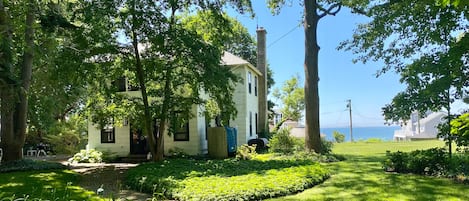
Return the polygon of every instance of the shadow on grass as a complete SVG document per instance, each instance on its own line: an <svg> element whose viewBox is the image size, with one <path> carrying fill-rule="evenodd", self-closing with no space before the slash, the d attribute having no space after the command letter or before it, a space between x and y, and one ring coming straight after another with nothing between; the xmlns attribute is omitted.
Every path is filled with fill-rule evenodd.
<svg viewBox="0 0 469 201"><path fill-rule="evenodd" d="M20 172L0 173L0 198L3 200L10 200L7 198L12 198L11 200L18 198L22 198L27 196L31 199L58 200L100 200L99 198L94 196L93 192L87 191L75 185L78 179L78 175L67 170L44 171L32 171Z"/></svg>
<svg viewBox="0 0 469 201"><path fill-rule="evenodd" d="M297 195L280 198L276 200L469 200L469 196L467 193L468 186L454 183L450 180L441 178L437 178L408 174L403 174L387 173L383 171L381 162L385 157L375 156L348 155L347 160L341 162L325 164L332 172L332 177L324 183Z"/></svg>

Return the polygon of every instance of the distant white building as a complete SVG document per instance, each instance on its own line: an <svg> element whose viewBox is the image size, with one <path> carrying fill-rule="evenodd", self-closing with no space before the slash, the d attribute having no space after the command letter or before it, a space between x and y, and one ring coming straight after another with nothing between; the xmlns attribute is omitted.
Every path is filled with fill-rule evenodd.
<svg viewBox="0 0 469 201"><path fill-rule="evenodd" d="M402 125L400 130L395 130L393 139L397 141L405 140L428 139L437 139L438 130L437 126L441 123L445 121L446 113L442 112L434 112L429 114L424 118L420 119L418 113L414 112L411 116L410 120L409 120L403 125Z"/></svg>

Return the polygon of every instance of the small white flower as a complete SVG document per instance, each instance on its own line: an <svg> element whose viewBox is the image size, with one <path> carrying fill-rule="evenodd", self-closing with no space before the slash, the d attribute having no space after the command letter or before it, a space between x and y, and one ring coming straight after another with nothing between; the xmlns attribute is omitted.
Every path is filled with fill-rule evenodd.
<svg viewBox="0 0 469 201"><path fill-rule="evenodd" d="M105 194L104 193L103 185L102 185L97 189L96 193L99 195Z"/></svg>

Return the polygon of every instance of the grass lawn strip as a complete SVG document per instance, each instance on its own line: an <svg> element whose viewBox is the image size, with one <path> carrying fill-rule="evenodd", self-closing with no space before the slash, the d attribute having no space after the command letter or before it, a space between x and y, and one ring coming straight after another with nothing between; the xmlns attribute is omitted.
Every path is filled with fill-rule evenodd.
<svg viewBox="0 0 469 201"><path fill-rule="evenodd" d="M88 191L76 185L79 178L78 174L70 170L43 170L39 171L30 171L16 172L0 173L0 200L15 200L19 198L25 198L27 197L32 200L81 200L100 201L102 199L94 194L94 192Z"/></svg>
<svg viewBox="0 0 469 201"><path fill-rule="evenodd" d="M362 142L356 143L351 143L335 144L334 153L347 155L348 160L335 163L325 164L332 172L332 177L323 183L305 191L295 195L271 199L271 201L282 200L292 201L297 200L387 200L459 200L469 200L468 185L458 184L448 179L430 177L408 174L384 173L381 162L384 160L386 150L395 151L409 151L419 149L425 149L444 146L444 142L436 141L397 142L367 143Z"/></svg>

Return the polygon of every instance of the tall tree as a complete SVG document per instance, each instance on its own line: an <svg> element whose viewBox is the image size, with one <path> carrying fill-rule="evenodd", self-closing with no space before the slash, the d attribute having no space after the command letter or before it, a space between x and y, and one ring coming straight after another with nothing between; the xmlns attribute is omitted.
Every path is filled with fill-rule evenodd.
<svg viewBox="0 0 469 201"><path fill-rule="evenodd" d="M225 13L221 14L214 13L207 11L200 11L193 15L183 16L182 23L187 29L195 31L199 35L201 35L204 40L214 45L222 48L222 50L227 51L244 59L253 65L256 66L257 59L255 39L250 35L246 27L245 27L237 20L229 16Z"/></svg>
<svg viewBox="0 0 469 201"><path fill-rule="evenodd" d="M349 1L333 0L306 0L301 3L304 7L304 18L303 23L305 34L305 59L304 63L305 77L305 82L304 86L305 94L305 112L306 116L305 121L305 149L308 151L313 151L317 153L321 153L321 143L319 121L319 103L318 84L319 80L318 71L318 58L319 48L317 40L317 29L319 20L328 15L336 15L341 9L343 3ZM278 13L281 7L285 4L285 0L269 0L268 5L274 13Z"/></svg>
<svg viewBox="0 0 469 201"><path fill-rule="evenodd" d="M1 76L0 80L1 122L1 148L3 148L4 154L3 161L10 161L17 160L22 158L22 149L25 139L27 123L28 95L31 81L31 77L33 66L34 50L35 46L34 42L36 21L37 13L36 15L37 2L33 0L28 1L10 2L0 1L0 8L1 58L0 66ZM21 57L18 57L18 52Z"/></svg>
<svg viewBox="0 0 469 201"><path fill-rule="evenodd" d="M187 14L182 16L182 23L187 29L195 31L199 36L200 34L205 41L222 48L222 50L227 51L246 60L254 66L257 66L257 54L255 38L250 35L246 27L245 27L236 19L229 16L225 13L220 15L205 11L200 11L193 15ZM270 93L270 89L275 83L273 76L273 72L268 63L267 66L267 83L268 93ZM270 114L274 113L273 108L275 104L270 99L268 102L268 107Z"/></svg>
<svg viewBox="0 0 469 201"><path fill-rule="evenodd" d="M369 1L367 6L363 7L359 12L370 17L372 21L358 26L353 39L343 42L339 48L351 51L357 55L357 60L365 63L369 61L382 60L384 65L378 72L378 76L390 70L400 73L402 82L407 84L407 89L395 96L391 103L382 108L385 119L391 122L396 122L409 119L412 112L417 111L424 112L428 110L436 110L445 109L451 117L451 103L457 99L462 99L469 94L469 38L467 25L469 21L468 4L453 4L439 5L433 0L409 0L407 1ZM448 118L448 129L451 118ZM444 136L450 136L448 131ZM451 146L451 138L448 138L450 143Z"/></svg>
<svg viewBox="0 0 469 201"><path fill-rule="evenodd" d="M299 76L295 76L290 79L286 81L283 85L281 89L274 89L273 96L281 101L281 112L283 116L282 121L289 119L295 121L299 121L302 117L302 113L305 108L305 96L303 87L300 86L299 81L300 83Z"/></svg>
<svg viewBox="0 0 469 201"><path fill-rule="evenodd" d="M142 128L147 137L154 160L163 160L163 136L167 133L173 131L168 127L182 121L186 121L192 116L191 109L194 104L201 104L205 101L200 94L202 91L212 98L229 114L234 115L236 111L232 99L233 84L239 80L229 69L219 65L221 54L220 48L206 43L194 32L184 29L175 13L183 12L187 9L209 9L214 13L221 13L224 1L201 1L195 2L170 0L157 2L151 1L127 0L129 1L116 1L105 9L116 15L112 21L124 38L121 45L121 50L119 54L109 60L105 54L101 56L103 63L112 63L108 73L115 75L127 73L126 74L131 83L138 84L141 93L139 97L126 96L122 94L110 94L106 91L102 94L111 96L100 99L94 99L88 105L98 111L103 109L100 100L107 102L107 106L113 108L122 107L119 111L136 118L141 115ZM239 11L250 10L250 1L230 1ZM105 88L109 86L97 83L97 85ZM97 4L104 4L109 1L103 1ZM122 108L127 106L134 109L129 109ZM174 119L178 117L180 121Z"/></svg>

